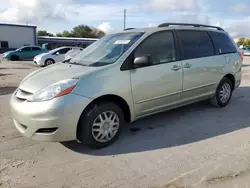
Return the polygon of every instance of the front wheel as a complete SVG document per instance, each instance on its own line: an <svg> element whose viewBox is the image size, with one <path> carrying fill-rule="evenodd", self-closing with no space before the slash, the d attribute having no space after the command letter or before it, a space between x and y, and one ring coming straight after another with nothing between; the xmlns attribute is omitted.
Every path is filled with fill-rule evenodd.
<svg viewBox="0 0 250 188"><path fill-rule="evenodd" d="M44 64L44 66L48 66L54 64L56 62L52 59L47 59Z"/></svg>
<svg viewBox="0 0 250 188"><path fill-rule="evenodd" d="M13 61L18 61L19 59L20 58L16 55L11 55L10 60Z"/></svg>
<svg viewBox="0 0 250 188"><path fill-rule="evenodd" d="M210 101L211 104L217 107L223 107L227 106L230 101L232 94L233 90L233 86L231 80L227 78L223 78L219 84L217 88L216 92L214 96Z"/></svg>
<svg viewBox="0 0 250 188"><path fill-rule="evenodd" d="M102 148L111 145L118 137L121 131L121 129L125 122L123 112L120 107L119 108L116 104L109 102L103 102L105 103L95 104L91 105L91 107L83 113L80 119L78 127L78 139L82 142L93 148Z"/></svg>

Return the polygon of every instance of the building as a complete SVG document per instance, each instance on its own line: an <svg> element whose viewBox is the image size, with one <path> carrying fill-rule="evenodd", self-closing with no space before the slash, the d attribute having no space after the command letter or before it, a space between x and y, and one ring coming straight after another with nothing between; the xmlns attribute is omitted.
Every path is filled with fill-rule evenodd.
<svg viewBox="0 0 250 188"><path fill-rule="evenodd" d="M26 25L8 24L0 23L0 53L2 53L9 50L13 50L21 47L27 45L37 45L42 46L45 44L47 48L52 49L63 46L77 46L85 48L86 47L94 42L98 40L99 39L93 38L81 38L59 37L43 37L37 36L37 27L35 26Z"/></svg>
<svg viewBox="0 0 250 188"><path fill-rule="evenodd" d="M14 49L19 48L25 45L37 45L36 28L36 26L22 25L10 24L6 24L0 23L0 49L1 51L9 49Z"/></svg>
<svg viewBox="0 0 250 188"><path fill-rule="evenodd" d="M47 44L48 48L51 49L52 49L63 46L76 46L85 48L86 47L94 42L98 40L99 39L93 38L80 38L62 37L49 37L39 36L37 37L38 45L41 46L44 44Z"/></svg>

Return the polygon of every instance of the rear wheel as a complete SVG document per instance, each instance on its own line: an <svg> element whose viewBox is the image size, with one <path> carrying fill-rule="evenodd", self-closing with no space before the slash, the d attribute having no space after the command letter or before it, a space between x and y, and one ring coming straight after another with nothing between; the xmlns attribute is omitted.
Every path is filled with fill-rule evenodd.
<svg viewBox="0 0 250 188"><path fill-rule="evenodd" d="M227 106L230 101L232 95L233 87L231 80L227 78L223 78L219 84L217 88L216 92L214 96L210 101L210 103L214 106L219 107L223 107Z"/></svg>
<svg viewBox="0 0 250 188"><path fill-rule="evenodd" d="M48 59L45 61L45 65L43 66L46 66L54 64L56 62L52 59Z"/></svg>
<svg viewBox="0 0 250 188"><path fill-rule="evenodd" d="M85 144L93 148L102 148L111 145L118 137L121 131L121 129L125 122L124 120L124 116L122 111L116 104L109 102L103 102L105 103L95 104L93 105L87 110L82 115L79 122L78 133L78 139Z"/></svg>
<svg viewBox="0 0 250 188"><path fill-rule="evenodd" d="M10 60L13 61L18 61L19 59L20 58L16 55L11 55Z"/></svg>

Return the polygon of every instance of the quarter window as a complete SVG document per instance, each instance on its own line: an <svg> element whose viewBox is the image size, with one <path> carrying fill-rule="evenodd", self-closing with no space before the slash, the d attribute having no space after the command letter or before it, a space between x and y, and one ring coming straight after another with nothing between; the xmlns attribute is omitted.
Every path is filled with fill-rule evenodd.
<svg viewBox="0 0 250 188"><path fill-rule="evenodd" d="M211 32L210 34L216 46L216 49L217 53L221 54L234 53L237 51L235 46L229 37L230 36L228 36L224 33L215 32Z"/></svg>
<svg viewBox="0 0 250 188"><path fill-rule="evenodd" d="M154 34L150 36L146 39L143 42L135 51L135 57L150 55L152 59L152 63L154 64L158 64L165 63L176 60L176 56L174 40L173 33L168 31L169 32L162 32Z"/></svg>
<svg viewBox="0 0 250 188"><path fill-rule="evenodd" d="M182 53L182 58L185 59L189 59L205 57L214 55L214 47L210 37L209 36L207 32L203 31L193 31L189 30L191 31L179 31L177 32L178 38L179 39Z"/></svg>

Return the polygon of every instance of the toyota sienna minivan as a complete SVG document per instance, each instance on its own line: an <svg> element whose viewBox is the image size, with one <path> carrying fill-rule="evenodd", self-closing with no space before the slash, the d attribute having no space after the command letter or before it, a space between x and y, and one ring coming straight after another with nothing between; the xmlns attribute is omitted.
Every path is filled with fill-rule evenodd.
<svg viewBox="0 0 250 188"><path fill-rule="evenodd" d="M75 140L94 148L103 148L113 143L118 137L123 126L140 118L153 114L203 100L209 100L215 107L224 107L229 104L233 91L241 84L241 71L243 55L226 31L219 27L198 24L164 23L155 28L129 29L116 33L107 35L89 46L70 60L58 63L33 72L24 78L10 99L13 120L16 127L23 136L36 140L61 142Z"/></svg>

